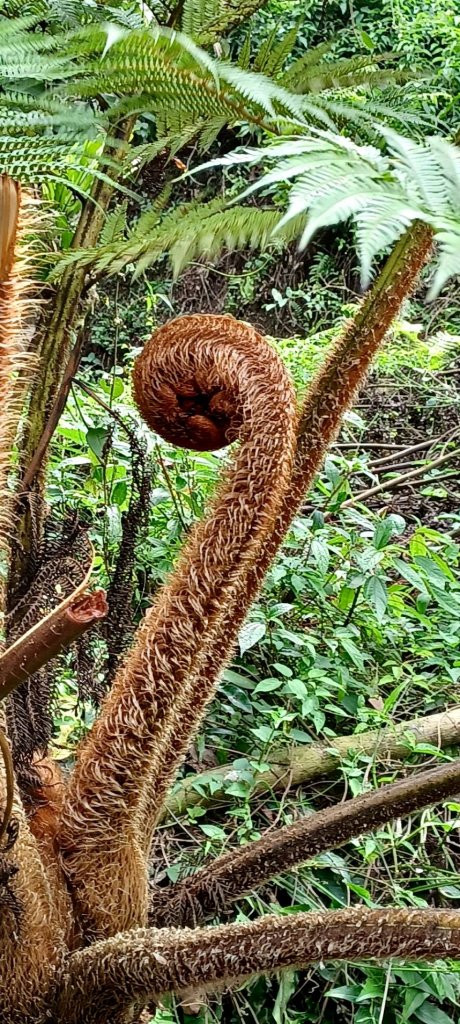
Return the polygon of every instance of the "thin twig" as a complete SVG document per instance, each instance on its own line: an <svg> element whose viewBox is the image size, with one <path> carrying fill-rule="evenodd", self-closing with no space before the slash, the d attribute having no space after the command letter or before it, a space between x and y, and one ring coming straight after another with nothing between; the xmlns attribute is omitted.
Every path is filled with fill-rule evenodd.
<svg viewBox="0 0 460 1024"><path fill-rule="evenodd" d="M6 802L2 822L0 826L0 842L6 834L11 817L13 808L14 792L14 772L10 747L6 736L0 727L0 749L4 762L6 782Z"/></svg>
<svg viewBox="0 0 460 1024"><path fill-rule="evenodd" d="M423 449L428 448L448 437L453 432L447 431L435 437L426 439L426 440L402 449L398 454L399 457L404 458L408 455ZM370 463L369 468L373 469L379 467L390 459L394 457L393 455L389 455L380 458ZM454 431L455 434L458 431Z"/></svg>
<svg viewBox="0 0 460 1024"><path fill-rule="evenodd" d="M413 481L413 485L418 486L425 486L429 484L436 485L441 482L448 479L456 480L458 475L455 468L448 472L431 477L424 477L417 479ZM404 486L402 483L398 486Z"/></svg>
<svg viewBox="0 0 460 1024"><path fill-rule="evenodd" d="M187 530L187 524L184 518L178 497L175 492L173 486L170 476L158 444L156 444L155 449L156 455L162 470L166 485L178 519L185 533Z"/></svg>
<svg viewBox="0 0 460 1024"><path fill-rule="evenodd" d="M379 484L360 492L356 495L341 504L341 509L350 507L367 499L368 498L384 491L392 490L400 485L405 483L420 476L436 466L443 464L452 459L459 456L460 450L455 448L455 450L437 458L409 472Z"/></svg>
<svg viewBox="0 0 460 1024"><path fill-rule="evenodd" d="M356 449L360 447L364 450L371 449L376 449L391 450L391 457L394 457L394 453L397 452L402 455L405 451L405 447L406 446L392 443L374 442L367 442L363 440L362 442L335 442L330 448L347 449Z"/></svg>
<svg viewBox="0 0 460 1024"><path fill-rule="evenodd" d="M401 472L407 469L416 468L420 463L420 457L418 460L414 459L406 462L384 465L377 467L369 465L365 469L377 476L381 476L383 474L390 473ZM364 472L363 468L355 470L353 475L359 474L363 474Z"/></svg>

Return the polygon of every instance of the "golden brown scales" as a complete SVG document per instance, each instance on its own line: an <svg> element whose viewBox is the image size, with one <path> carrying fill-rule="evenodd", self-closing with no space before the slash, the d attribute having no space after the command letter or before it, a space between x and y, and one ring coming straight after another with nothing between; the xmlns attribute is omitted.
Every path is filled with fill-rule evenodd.
<svg viewBox="0 0 460 1024"><path fill-rule="evenodd" d="M0 1018L12 1024L127 1024L147 1001L169 990L186 993L293 963L344 956L440 956L460 953L460 925L456 914L441 912L355 910L331 915L299 915L295 920L278 918L202 931L146 928L148 909L148 860L153 830L166 793L214 690L222 665L230 655L237 630L284 533L404 295L426 256L430 242L428 234L409 247L397 286L387 297L386 312L367 310L366 324L358 319L346 330L310 390L302 411L300 437L292 387L277 356L255 330L228 317L184 317L165 326L151 339L135 366L135 397L148 423L170 440L207 450L239 436L242 442L204 522L196 526L172 577L139 628L136 641L84 746L65 791L46 760L42 763L39 799L28 823L17 793L14 806L20 834L13 845L0 851ZM173 919L180 925L190 918L187 896L179 888ZM259 855L259 881L271 876L269 839ZM437 794L455 791L453 777ZM289 833L279 830L278 839L290 842ZM301 842L300 848L290 864L302 862ZM67 876L68 892L63 884L60 863Z"/></svg>

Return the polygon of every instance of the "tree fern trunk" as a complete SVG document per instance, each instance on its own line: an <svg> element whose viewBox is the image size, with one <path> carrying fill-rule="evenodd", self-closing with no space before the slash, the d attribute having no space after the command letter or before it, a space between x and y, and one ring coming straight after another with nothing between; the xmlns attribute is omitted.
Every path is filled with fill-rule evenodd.
<svg viewBox="0 0 460 1024"><path fill-rule="evenodd" d="M14 590L27 568L31 550L32 538L40 535L43 514L42 501L45 476L43 466L45 453L59 417L50 426L50 419L69 360L71 350L84 326L87 310L84 303L87 274L87 269L71 266L64 273L45 310L40 332L38 363L28 402L28 416L19 448L19 463L22 474L26 474L33 458L42 447L41 443L48 429L48 437L33 477L27 484L27 491L31 491L39 498L32 503L21 501L17 530L18 543L10 574L10 590ZM116 184L96 179L90 196L84 204L72 242L72 248L91 248L97 243ZM132 119L120 126L118 144L107 151L112 160L122 161L126 141L132 130Z"/></svg>

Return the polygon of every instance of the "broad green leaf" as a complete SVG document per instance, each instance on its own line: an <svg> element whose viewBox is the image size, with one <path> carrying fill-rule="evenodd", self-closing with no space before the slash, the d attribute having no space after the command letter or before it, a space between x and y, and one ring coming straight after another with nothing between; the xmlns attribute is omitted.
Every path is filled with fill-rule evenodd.
<svg viewBox="0 0 460 1024"><path fill-rule="evenodd" d="M107 442L109 435L108 429L104 427L92 427L87 430L86 435L87 444L99 460L102 460L104 448Z"/></svg>
<svg viewBox="0 0 460 1024"><path fill-rule="evenodd" d="M380 577L373 575L366 582L364 589L364 593L367 599L374 607L377 619L382 622L387 608L388 600L388 592L385 584Z"/></svg>
<svg viewBox="0 0 460 1024"><path fill-rule="evenodd" d="M364 670L364 663L363 656L354 643L350 638L340 637L339 642L357 668L362 671Z"/></svg>
<svg viewBox="0 0 460 1024"><path fill-rule="evenodd" d="M330 554L327 545L324 541L314 538L311 543L311 554L315 561L320 571L324 575L327 573L330 561Z"/></svg>
<svg viewBox="0 0 460 1024"><path fill-rule="evenodd" d="M266 632L266 624L259 622L251 622L245 624L241 629L239 635L239 646L241 655L242 655L258 643L264 636Z"/></svg>
<svg viewBox="0 0 460 1024"><path fill-rule="evenodd" d="M254 690L254 694L265 692L271 692L276 690L283 686L284 684L282 679L271 678L267 678L258 683Z"/></svg>
<svg viewBox="0 0 460 1024"><path fill-rule="evenodd" d="M445 1013L442 1009L427 1001L421 1007L416 1010L414 1015L416 1019L424 1024L456 1024L457 1017L451 1016Z"/></svg>

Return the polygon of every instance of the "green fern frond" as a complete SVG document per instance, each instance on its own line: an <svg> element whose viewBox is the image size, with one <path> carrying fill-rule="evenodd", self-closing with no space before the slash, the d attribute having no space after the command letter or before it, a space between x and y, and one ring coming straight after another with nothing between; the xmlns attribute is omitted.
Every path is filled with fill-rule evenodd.
<svg viewBox="0 0 460 1024"><path fill-rule="evenodd" d="M267 39L256 56L253 63L254 70L258 70L263 72L268 75L275 77L291 54L297 39L298 31L298 26L296 25L286 32L280 40L276 42L279 32L279 28L274 29L271 35Z"/></svg>
<svg viewBox="0 0 460 1024"><path fill-rule="evenodd" d="M249 30L246 35L242 46L239 53L237 60L237 65L242 68L246 70L250 67L251 59L251 31Z"/></svg>
<svg viewBox="0 0 460 1024"><path fill-rule="evenodd" d="M254 71L263 71L270 54L275 44L278 34L278 26L275 26L263 41L259 50L255 56L252 63L252 67Z"/></svg>
<svg viewBox="0 0 460 1024"><path fill-rule="evenodd" d="M302 117L302 100L264 76L215 60L181 34L155 27L149 31L128 33L114 42L106 53L106 38L102 32L90 30L79 41L79 49L85 49L92 60L81 60L80 69L73 83L63 91L90 97L109 92L140 96L154 108L180 111L191 119L200 116L247 120L252 123L264 116L274 117L277 112L298 119Z"/></svg>
<svg viewBox="0 0 460 1024"><path fill-rule="evenodd" d="M323 57L330 52L334 44L335 39L331 39L309 49L300 57L293 61L284 74L281 80L285 87L290 88L295 87L296 81L302 80L304 76L309 68L318 66L322 61Z"/></svg>
<svg viewBox="0 0 460 1024"><path fill-rule="evenodd" d="M53 178L62 181L66 180L68 170L81 170L81 150L72 147L71 139L41 138L34 137L32 145L31 140L24 136L18 136L2 133L0 137L0 173L7 174L15 180L27 183L34 184Z"/></svg>
<svg viewBox="0 0 460 1024"><path fill-rule="evenodd" d="M127 210L127 203L122 203L109 213L106 219L100 238L100 244L104 247L119 241L124 235L126 230Z"/></svg>
<svg viewBox="0 0 460 1024"><path fill-rule="evenodd" d="M60 276L66 267L77 264L90 267L96 276L102 272L116 274L130 265L134 267L134 276L138 276L148 267L166 255L170 258L175 277L191 261L202 258L213 260L225 249L263 249L269 245L279 246L295 238L305 223L305 218L293 219L282 232L279 238L274 238L274 230L279 220L279 212L274 208L261 208L240 206L224 207L221 198L207 203L190 203L169 212L160 218L157 210L151 209L141 216L125 241L116 240L102 245L90 250L68 253L61 259L52 274L52 279Z"/></svg>
<svg viewBox="0 0 460 1024"><path fill-rule="evenodd" d="M172 147L182 145L194 137L202 148L209 147L225 125L247 124L279 132L300 123L308 123L334 131L347 114L353 119L360 104L340 100L338 107L335 95L295 94L268 76L227 61L218 61L182 33L161 28L155 24L134 30L117 25L91 24L81 25L76 31L51 34L33 31L34 17L0 21L0 26L6 23L6 36L0 42L0 113L3 123L11 126L5 133L26 133L31 137L46 138L49 146L51 135L64 139L69 117L68 98L73 100L72 131L87 137L109 130L109 121L144 114L153 114L158 135L168 137ZM295 32L293 28L279 43L270 44L257 59L274 75L294 44ZM367 57L337 64L348 75L351 69L358 75L380 74L375 57ZM305 57L302 67L318 77L323 48ZM209 12L214 0L200 0L186 9L197 17ZM100 95L111 96L109 113L105 116L98 105ZM31 170L23 180L32 181L31 174L38 169L33 160ZM225 11L235 13L235 5L226 5ZM336 65L327 64L329 77ZM14 168L5 164L5 169L14 174ZM74 147L69 160L75 162ZM323 76L328 87L331 79Z"/></svg>
<svg viewBox="0 0 460 1024"><path fill-rule="evenodd" d="M183 32L195 39L200 39L201 33L206 30L207 25L211 22L215 21L219 13L219 9L220 5L219 0L184 0L181 22L181 28Z"/></svg>
<svg viewBox="0 0 460 1024"><path fill-rule="evenodd" d="M199 38L199 41L202 46L208 46L242 23L264 6L267 0L223 0L218 6L216 15L211 19L207 25L203 25Z"/></svg>
<svg viewBox="0 0 460 1024"><path fill-rule="evenodd" d="M263 161L268 168L261 178L247 189L238 199L258 190L270 191L284 183L288 201L286 211L277 224L275 233L284 233L288 225L304 217L306 221L298 243L303 249L319 229L350 219L355 222L363 283L368 285L372 265L378 253L395 241L409 225L420 219L430 225L438 244L437 268L430 295L434 295L451 275L460 272L460 149L443 139L428 139L420 143L404 138L389 130L384 130L388 151L384 154L374 146L358 146L350 139L319 130L313 135L275 143L262 150L248 149L203 166L257 164Z"/></svg>
<svg viewBox="0 0 460 1024"><path fill-rule="evenodd" d="M309 64L297 73L296 77L288 77L288 87L294 92L299 94L308 93L317 93L329 91L356 88L363 85L385 86L388 82L407 81L412 77L408 71L402 72L387 66L382 69L379 65L393 59L391 55L384 55L376 56L367 54L357 56L347 60L329 61L322 61L316 64Z"/></svg>
<svg viewBox="0 0 460 1024"><path fill-rule="evenodd" d="M2 9L2 13L6 14L9 19L19 16L34 18L36 22L45 22L58 25L62 28L63 25L74 27L88 19L88 5L80 0L7 0ZM97 9L95 4L90 10L92 18L97 17Z"/></svg>

